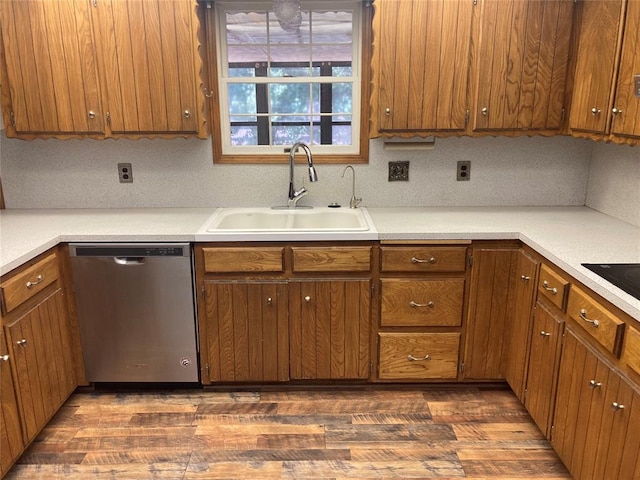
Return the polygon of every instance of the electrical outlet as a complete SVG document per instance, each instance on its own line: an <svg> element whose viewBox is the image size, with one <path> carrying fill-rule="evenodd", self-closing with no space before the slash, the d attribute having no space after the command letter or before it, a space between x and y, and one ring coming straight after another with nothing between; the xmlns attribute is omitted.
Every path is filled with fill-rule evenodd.
<svg viewBox="0 0 640 480"><path fill-rule="evenodd" d="M392 161L388 163L388 181L409 181L409 161Z"/></svg>
<svg viewBox="0 0 640 480"><path fill-rule="evenodd" d="M130 163L117 163L119 178L120 183L133 183L132 164Z"/></svg>
<svg viewBox="0 0 640 480"><path fill-rule="evenodd" d="M457 170L456 181L470 181L470 161L457 161Z"/></svg>

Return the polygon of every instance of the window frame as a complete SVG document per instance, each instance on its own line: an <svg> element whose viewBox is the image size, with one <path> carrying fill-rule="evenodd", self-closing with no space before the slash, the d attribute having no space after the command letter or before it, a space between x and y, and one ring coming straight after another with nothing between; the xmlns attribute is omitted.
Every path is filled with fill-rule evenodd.
<svg viewBox="0 0 640 480"><path fill-rule="evenodd" d="M220 88L224 83L220 81L219 70L220 47L217 38L218 28L222 28L224 18L220 19L215 6L207 2L204 17L206 44L206 82L203 88L208 99L208 116L211 127L214 163L256 164L287 163L289 145L273 146L264 145L264 152L257 151L261 146L252 146L249 152L224 153L222 127L228 124L229 113L221 111L224 105L221 101ZM360 46L360 96L359 100L360 104L360 119L355 119L355 108L352 123L354 127L353 145L358 147L357 153L331 152L314 151L320 146L310 145L314 155L314 162L343 164L350 163L367 163L369 146L370 82L372 35L371 29L373 9L369 2L361 2L361 9L359 22ZM339 5L339 3L316 1L318 8L324 8L323 4ZM265 77L266 81L279 84L281 79L275 77ZM333 82L340 83L340 77L325 77L334 79ZM281 148L281 153L277 153L277 148ZM360 133L354 133L358 128ZM279 81L273 82L274 78Z"/></svg>

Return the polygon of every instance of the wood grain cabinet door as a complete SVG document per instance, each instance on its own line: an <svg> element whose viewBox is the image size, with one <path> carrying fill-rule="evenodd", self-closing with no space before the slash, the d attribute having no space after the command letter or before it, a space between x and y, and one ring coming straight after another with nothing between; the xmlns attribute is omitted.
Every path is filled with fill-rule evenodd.
<svg viewBox="0 0 640 480"><path fill-rule="evenodd" d="M572 130L596 133L608 133L610 118L610 95L616 66L617 48L624 5L624 0L582 0L581 21L579 27L578 47L569 126Z"/></svg>
<svg viewBox="0 0 640 480"><path fill-rule="evenodd" d="M370 326L371 280L296 280L290 282L289 310L290 314L290 374L292 379L367 379L370 373Z"/></svg>
<svg viewBox="0 0 640 480"><path fill-rule="evenodd" d="M565 86L567 74L574 2L569 0L551 0L547 1L529 0L485 0L481 3L475 76L476 100L474 116L474 130L523 130L558 131L562 125Z"/></svg>
<svg viewBox="0 0 640 480"><path fill-rule="evenodd" d="M615 99L613 107L612 133L617 136L640 138L640 99L635 82L636 76L640 75L640 2L633 0L627 3L624 35Z"/></svg>
<svg viewBox="0 0 640 480"><path fill-rule="evenodd" d="M207 336L201 344L206 345L203 349L202 356L206 363L203 378L203 383L220 382L240 382L285 381L289 379L288 370L288 339L287 286L285 281L232 281L205 281L206 310L200 321L207 322L206 328Z"/></svg>
<svg viewBox="0 0 640 480"><path fill-rule="evenodd" d="M17 400L10 363L10 356L7 349L4 336L0 329L0 379L1 383L0 398L1 403L0 420L0 477L5 475L13 463L21 454L25 446L23 438Z"/></svg>
<svg viewBox="0 0 640 480"><path fill-rule="evenodd" d="M198 53L196 2L191 0L100 0L96 8L99 21L106 82L105 88L108 99L110 126L112 133L201 133L203 97L200 91L199 73L201 69L201 60Z"/></svg>
<svg viewBox="0 0 640 480"><path fill-rule="evenodd" d="M380 0L375 3L376 11L374 17L375 54L373 67L375 94L373 114L376 120L378 132L395 132L410 131L414 133L442 130L465 130L466 122L471 21L474 2L443 0Z"/></svg>
<svg viewBox="0 0 640 480"><path fill-rule="evenodd" d="M104 116L98 80L97 54L94 48L90 0L3 0L0 4L0 22L10 100L10 110L11 124L7 125L7 133L13 128L16 134L34 133L39 134L57 134L104 133Z"/></svg>
<svg viewBox="0 0 640 480"><path fill-rule="evenodd" d="M564 321L556 316L542 304L538 303L535 310L531 342L525 398L524 404L541 431L548 437L553 410L553 401L555 397L557 377L557 369L560 355L561 339L564 327Z"/></svg>

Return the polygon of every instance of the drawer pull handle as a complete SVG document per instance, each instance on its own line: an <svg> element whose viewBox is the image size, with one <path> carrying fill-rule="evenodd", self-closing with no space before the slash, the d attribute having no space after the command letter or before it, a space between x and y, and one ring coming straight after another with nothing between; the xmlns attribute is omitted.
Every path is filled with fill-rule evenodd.
<svg viewBox="0 0 640 480"><path fill-rule="evenodd" d="M17 340L16 344L24 348L26 346L27 342L27 340L26 339L22 339L18 341Z"/></svg>
<svg viewBox="0 0 640 480"><path fill-rule="evenodd" d="M613 402L612 404L612 408L615 410L622 410L626 407L622 404L617 403L619 402Z"/></svg>
<svg viewBox="0 0 640 480"><path fill-rule="evenodd" d="M586 312L587 313L585 309L581 309L579 313L581 319L593 325L595 327L593 328L598 328L600 324L599 320L595 319L594 320L590 319L586 316Z"/></svg>
<svg viewBox="0 0 640 480"><path fill-rule="evenodd" d="M433 308L434 306L434 302L432 301L427 302L429 303L423 304L417 303L413 301L410 301L409 304L412 307L426 307Z"/></svg>
<svg viewBox="0 0 640 480"><path fill-rule="evenodd" d="M30 281L26 283L26 287L29 289L41 283L44 279L45 278L41 275L38 275L35 281Z"/></svg>
<svg viewBox="0 0 640 480"><path fill-rule="evenodd" d="M522 275L521 277L521 281L529 281L530 279L530 277L528 276Z"/></svg>
<svg viewBox="0 0 640 480"><path fill-rule="evenodd" d="M543 337L548 337L552 334L548 332L547 332L543 330L543 331L540 332L540 335Z"/></svg>
<svg viewBox="0 0 640 480"><path fill-rule="evenodd" d="M409 360L407 361L422 361L429 360L431 359L430 355L426 355L423 357L416 357L412 355L408 355L407 359Z"/></svg>
<svg viewBox="0 0 640 480"><path fill-rule="evenodd" d="M549 285L547 281L545 281L547 280L543 281L542 285L544 289L550 292L554 295L555 295L559 292L558 291L556 287L549 287Z"/></svg>
<svg viewBox="0 0 640 480"><path fill-rule="evenodd" d="M600 382L596 382L596 381L592 379L589 383L589 387L593 389L598 388L602 386L602 383Z"/></svg>
<svg viewBox="0 0 640 480"><path fill-rule="evenodd" d="M307 303L310 303L311 301L311 297L309 296L305 296L304 299Z"/></svg>
<svg viewBox="0 0 640 480"><path fill-rule="evenodd" d="M5 362L9 360L9 358L10 358L8 354L6 354L1 356L0 355L0 360L5 361Z"/></svg>
<svg viewBox="0 0 640 480"><path fill-rule="evenodd" d="M412 257L411 260L412 263L416 264L427 263L432 264L436 263L436 258L432 257L431 257L428 259L419 259L415 257Z"/></svg>

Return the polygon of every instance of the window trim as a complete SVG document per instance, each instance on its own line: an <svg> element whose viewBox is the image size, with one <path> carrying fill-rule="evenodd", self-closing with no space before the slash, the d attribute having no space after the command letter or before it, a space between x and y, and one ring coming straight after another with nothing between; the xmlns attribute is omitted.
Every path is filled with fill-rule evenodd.
<svg viewBox="0 0 640 480"><path fill-rule="evenodd" d="M282 154L269 153L265 154L255 153L244 153L224 154L222 146L222 128L224 124L224 116L221 111L221 105L219 89L220 85L218 73L218 48L216 36L217 21L215 11L211 3L207 3L204 14L206 42L206 76L208 80L209 88L205 84L204 89L209 101L207 114L211 127L213 154L213 163L218 164L272 164L288 162L288 154L284 152L288 146L282 146ZM354 138L354 143L359 145L359 153L314 153L314 162L320 163L351 164L368 163L369 143L370 105L370 75L372 52L372 20L373 8L368 3L363 3L360 18L361 41L360 64L360 113L358 138Z"/></svg>

